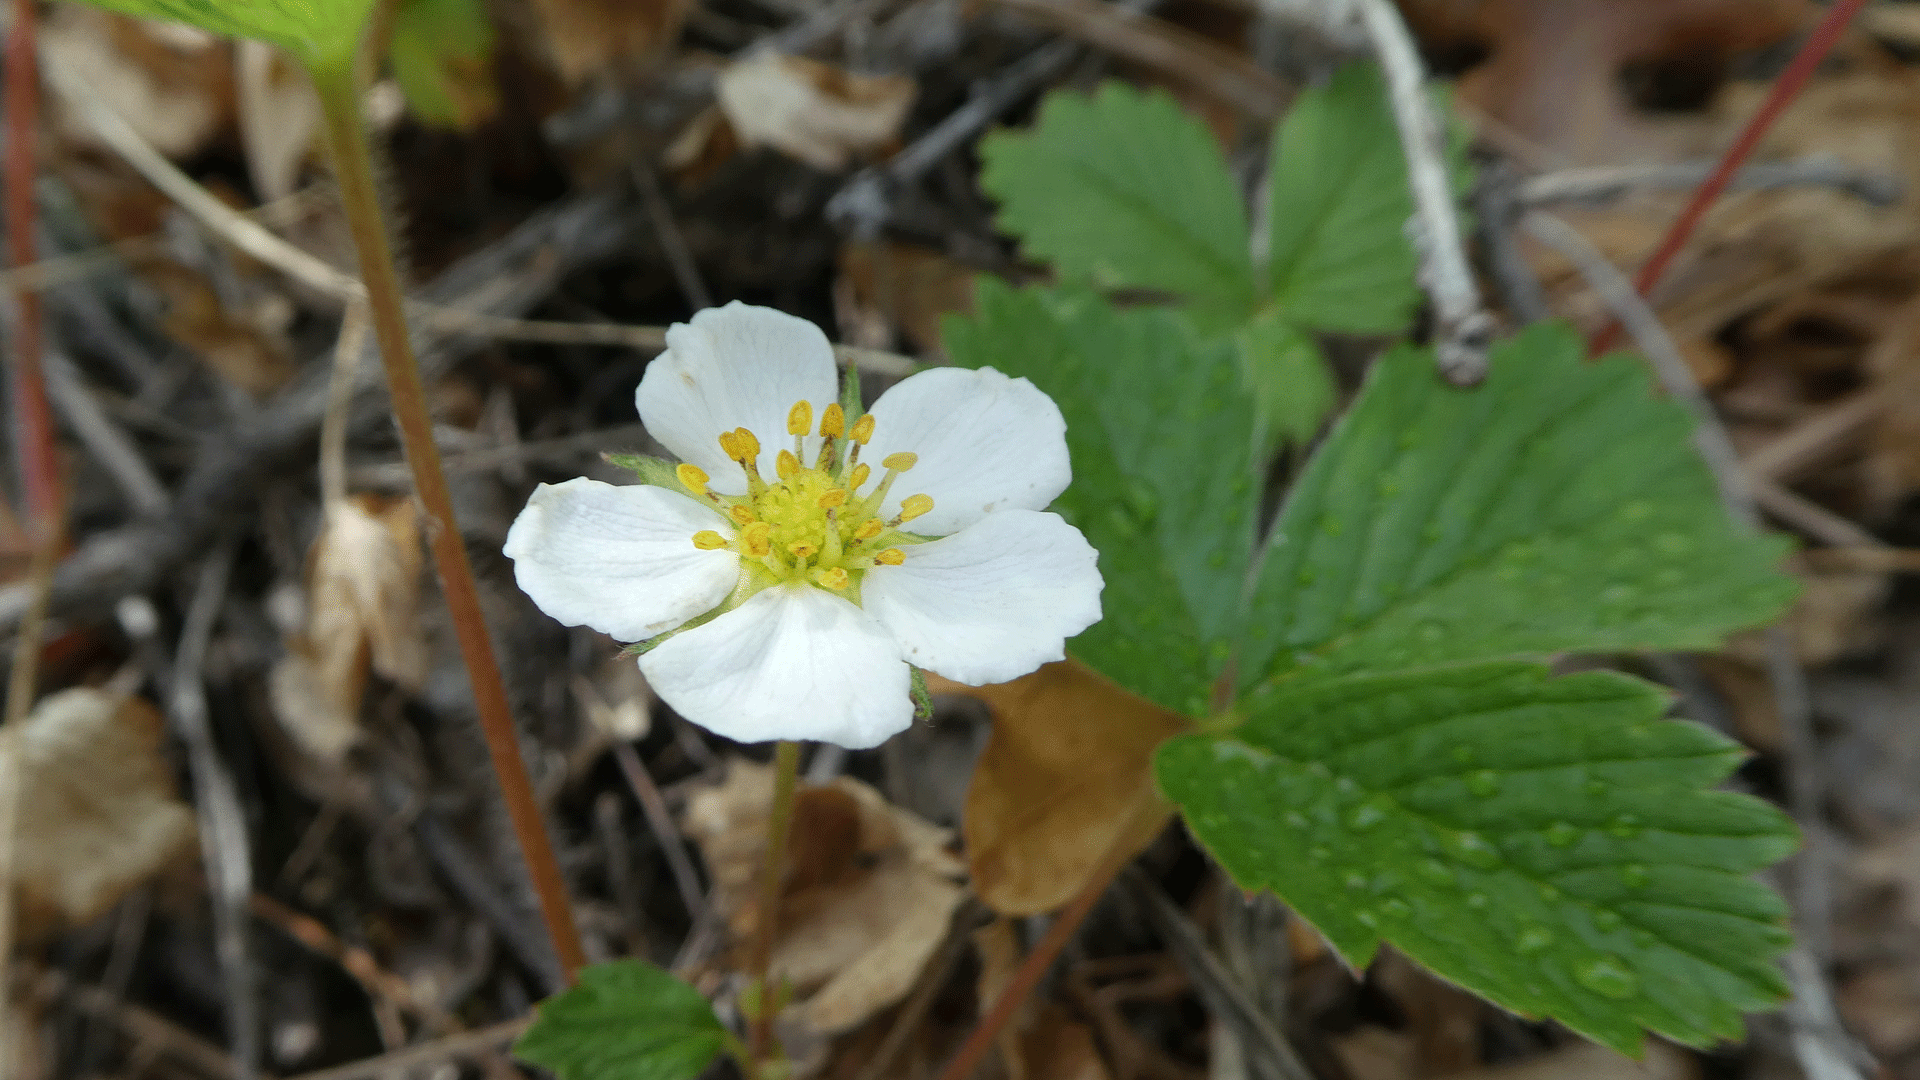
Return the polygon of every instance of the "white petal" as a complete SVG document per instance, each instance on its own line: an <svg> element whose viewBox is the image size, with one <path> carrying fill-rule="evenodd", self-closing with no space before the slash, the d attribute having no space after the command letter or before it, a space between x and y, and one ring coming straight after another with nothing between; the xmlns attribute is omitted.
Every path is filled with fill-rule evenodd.
<svg viewBox="0 0 1920 1080"><path fill-rule="evenodd" d="M806 584L771 587L711 622L673 636L640 658L640 667L654 690L686 718L734 741L819 740L858 750L875 746L911 723L910 674L894 641L883 628L846 599Z"/></svg>
<svg viewBox="0 0 1920 1080"><path fill-rule="evenodd" d="M558 485L540 484L510 528L503 551L514 560L517 584L543 611L565 625L586 625L625 642L653 637L717 606L738 582L739 557L729 550L702 550L693 546L692 535L704 529L730 536L734 529L715 512L681 494L652 486L618 486L578 477Z"/></svg>
<svg viewBox="0 0 1920 1080"><path fill-rule="evenodd" d="M883 516L897 514L901 498L916 492L932 496L935 509L909 526L915 532L937 536L955 532L995 511L1007 509L1043 510L1071 481L1063 417L1054 401L1025 378L1011 378L993 369L940 368L917 373L886 391L874 404L875 435L860 457L879 474L884 456L904 450L919 455L918 464L896 480Z"/></svg>
<svg viewBox="0 0 1920 1080"><path fill-rule="evenodd" d="M1100 619L1103 581L1097 567L1097 554L1078 530L1055 514L1021 510L996 511L952 536L906 549L906 561L900 566L877 566L867 572L862 585L862 605L896 637L907 662L960 682L976 685L1008 681L1064 657L1064 642Z"/></svg>
<svg viewBox="0 0 1920 1080"><path fill-rule="evenodd" d="M635 396L639 415L648 432L675 455L707 472L713 488L728 495L746 492L743 471L720 451L719 434L744 426L761 441L760 473L771 480L778 451L793 446L787 427L788 412L796 401L810 401L816 420L838 396L832 346L824 334L811 322L772 309L736 303L697 312L689 323L671 325L666 336L668 349L648 364ZM816 434L807 439L809 461L820 440Z"/></svg>

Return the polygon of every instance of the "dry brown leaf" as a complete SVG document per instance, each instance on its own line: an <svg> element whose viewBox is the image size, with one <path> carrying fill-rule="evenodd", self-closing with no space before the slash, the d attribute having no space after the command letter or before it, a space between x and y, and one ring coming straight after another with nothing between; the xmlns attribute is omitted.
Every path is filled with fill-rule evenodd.
<svg viewBox="0 0 1920 1080"><path fill-rule="evenodd" d="M1068 1017L1064 1010L1050 1003L1044 1006L1035 1022L1020 1034L1019 1043L1025 1076L1037 1080L1110 1080L1111 1074L1099 1052L1091 1028Z"/></svg>
<svg viewBox="0 0 1920 1080"><path fill-rule="evenodd" d="M413 500L360 495L329 507L324 525L309 554L304 631L287 640L287 655L273 668L271 687L276 716L287 733L308 755L337 766L358 739L360 702L369 668L401 686L417 688L426 678L427 657L417 618L423 561L417 512Z"/></svg>
<svg viewBox="0 0 1920 1080"><path fill-rule="evenodd" d="M1419 1080L1422 1074L1419 1068L1416 1042L1410 1034L1391 1031L1376 1025L1366 1025L1330 1040L1331 1049L1344 1068L1345 1074L1357 1080Z"/></svg>
<svg viewBox="0 0 1920 1080"><path fill-rule="evenodd" d="M1188 729L1188 721L1127 692L1075 662L1052 663L1014 682L974 688L929 677L934 691L970 694L986 702L995 714L994 726L969 787L962 828L975 892L1001 914L1030 915L1055 909L1080 890L1108 854L1122 847L1137 853L1158 834L1167 814L1151 773L1152 752L1165 740Z"/></svg>
<svg viewBox="0 0 1920 1080"><path fill-rule="evenodd" d="M131 889L187 852L195 835L193 811L176 797L173 768L160 751L164 720L152 704L90 688L74 688L43 697L18 729L0 729L0 756L9 757L6 770L21 778L11 885L18 890L21 925L30 935L62 926L80 925L101 915Z"/></svg>
<svg viewBox="0 0 1920 1080"><path fill-rule="evenodd" d="M172 261L150 263L141 276L166 299L167 310L161 326L168 336L193 352L223 379L258 398L264 398L290 380L296 369L283 336L227 309L207 276Z"/></svg>
<svg viewBox="0 0 1920 1080"><path fill-rule="evenodd" d="M1636 1061L1590 1042L1578 1041L1522 1062L1455 1073L1448 1080L1696 1080L1700 1075L1699 1061L1689 1052L1657 1039L1649 1039L1645 1045L1644 1061Z"/></svg>
<svg viewBox="0 0 1920 1080"><path fill-rule="evenodd" d="M311 153L320 120L318 100L303 69L282 51L257 41L243 40L237 43L236 68L240 133L255 194L262 203L278 200L295 193L302 167Z"/></svg>
<svg viewBox="0 0 1920 1080"><path fill-rule="evenodd" d="M892 805L869 786L845 777L798 792L771 965L775 977L793 984L797 1003L781 1019L799 1030L829 1034L847 1030L904 997L946 936L953 913L964 898L961 862L946 849L952 834ZM736 758L722 784L697 791L689 798L681 826L700 847L714 885L714 898L739 941L749 939L759 919L754 901L772 787L772 767Z"/></svg>
<svg viewBox="0 0 1920 1080"><path fill-rule="evenodd" d="M1394 948L1383 949L1370 969L1370 980L1399 1004L1406 1017L1406 1033L1411 1039L1422 1076L1437 1076L1472 1068L1480 1062L1480 1029L1485 1006L1481 999L1444 981L1416 964Z"/></svg>
<svg viewBox="0 0 1920 1080"><path fill-rule="evenodd" d="M718 76L715 96L742 147L770 146L825 172L843 170L853 156L880 148L895 139L918 90L913 79L905 76L862 76L809 58L765 52L730 65Z"/></svg>
<svg viewBox="0 0 1920 1080"><path fill-rule="evenodd" d="M183 24L139 20L80 4L51 7L39 38L41 50L83 79L90 90L162 153L178 159L199 152L234 118L235 88L228 42ZM62 133L85 145L100 145L90 127L60 111Z"/></svg>
<svg viewBox="0 0 1920 1080"><path fill-rule="evenodd" d="M651 58L677 36L691 0L532 0L544 29L549 53L556 70L570 84L576 85L620 63Z"/></svg>
<svg viewBox="0 0 1920 1080"><path fill-rule="evenodd" d="M944 314L972 312L974 270L929 248L887 241L869 242L850 241L841 248L835 290L836 319L847 343L877 349L893 349L896 328L919 355L938 354L941 350L940 322Z"/></svg>

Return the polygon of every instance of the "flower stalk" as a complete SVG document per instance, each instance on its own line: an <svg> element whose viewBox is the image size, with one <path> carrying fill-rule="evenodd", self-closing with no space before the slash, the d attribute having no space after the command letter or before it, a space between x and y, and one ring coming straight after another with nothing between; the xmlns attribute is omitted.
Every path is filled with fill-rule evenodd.
<svg viewBox="0 0 1920 1080"><path fill-rule="evenodd" d="M368 296L368 309L384 366L392 407L417 494L428 521L426 531L474 695L476 709L509 815L531 877L563 976L570 985L585 961L565 885L520 754L511 712L434 439L430 414L403 313L403 297L389 236L383 219L371 145L360 110L358 83L351 65L311 69L342 200Z"/></svg>
<svg viewBox="0 0 1920 1080"><path fill-rule="evenodd" d="M769 969L777 925L777 911L785 869L785 861L793 816L798 772L800 745L797 741L781 740L776 747L773 797L768 818L766 844L759 883L758 914L748 965L753 978L751 992L756 1005L751 1021L746 1067L750 1077L760 1077L772 1042L772 1024L778 1009L778 996L769 981Z"/></svg>

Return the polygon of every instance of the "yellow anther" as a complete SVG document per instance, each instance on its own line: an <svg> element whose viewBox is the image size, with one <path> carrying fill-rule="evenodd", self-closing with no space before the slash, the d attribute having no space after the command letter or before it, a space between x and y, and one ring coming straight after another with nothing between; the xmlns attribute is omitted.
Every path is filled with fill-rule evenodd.
<svg viewBox="0 0 1920 1080"><path fill-rule="evenodd" d="M844 411L841 405L837 402L828 405L821 416L820 435L827 437L839 437L845 433Z"/></svg>
<svg viewBox="0 0 1920 1080"><path fill-rule="evenodd" d="M696 495L706 495L709 477L705 472L696 466L689 463L681 463L676 468L676 476L681 483Z"/></svg>
<svg viewBox="0 0 1920 1080"><path fill-rule="evenodd" d="M901 511L897 519L903 523L922 516L934 509L934 500L926 494L913 494L902 500Z"/></svg>
<svg viewBox="0 0 1920 1080"><path fill-rule="evenodd" d="M803 400L795 403L790 410L787 422L787 431L793 435L806 435L811 431L813 414L810 402Z"/></svg>
<svg viewBox="0 0 1920 1080"><path fill-rule="evenodd" d="M890 470L902 472L912 469L917 463L917 454L910 452L897 452L884 457L881 465Z"/></svg>
<svg viewBox="0 0 1920 1080"><path fill-rule="evenodd" d="M719 444L729 460L738 462L742 456L739 448L738 433L734 431L728 431L720 434L718 438Z"/></svg>
<svg viewBox="0 0 1920 1080"><path fill-rule="evenodd" d="M757 460L761 447L758 439L752 432L744 428L737 428L733 433L735 447L737 451L733 459L745 462Z"/></svg>
<svg viewBox="0 0 1920 1080"><path fill-rule="evenodd" d="M871 440L875 427L875 422L872 414L868 413L861 416L853 425L851 435L852 439L858 444L864 446Z"/></svg>
<svg viewBox="0 0 1920 1080"><path fill-rule="evenodd" d="M799 472L801 468L798 458L790 451L782 449L776 459L776 473L782 479L788 478Z"/></svg>
<svg viewBox="0 0 1920 1080"><path fill-rule="evenodd" d="M905 552L898 548L889 548L881 551L874 556L876 563L884 565L897 566L902 564L905 560Z"/></svg>
<svg viewBox="0 0 1920 1080"><path fill-rule="evenodd" d="M815 573L815 580L822 586L835 591L843 590L849 587L850 579L846 570L841 567L833 567Z"/></svg>
<svg viewBox="0 0 1920 1080"><path fill-rule="evenodd" d="M803 560L808 559L818 551L815 545L804 542L796 542L788 545L788 550L796 559Z"/></svg>
<svg viewBox="0 0 1920 1080"><path fill-rule="evenodd" d="M717 550L729 547L728 541L716 531L710 530L702 530L693 535L692 540L695 547L704 550Z"/></svg>
<svg viewBox="0 0 1920 1080"><path fill-rule="evenodd" d="M737 524L744 526L752 524L756 521L754 514L746 506L736 505L728 509L728 516Z"/></svg>
<svg viewBox="0 0 1920 1080"><path fill-rule="evenodd" d="M865 464L855 465L850 477L850 486L855 489L864 485L871 475L871 467Z"/></svg>
<svg viewBox="0 0 1920 1080"><path fill-rule="evenodd" d="M823 508L832 509L845 504L849 498L848 493L845 489L833 488L821 495L817 501L817 505Z"/></svg>
<svg viewBox="0 0 1920 1080"><path fill-rule="evenodd" d="M764 522L756 522L746 528L741 535L747 554L757 558L771 554L771 526Z"/></svg>
<svg viewBox="0 0 1920 1080"><path fill-rule="evenodd" d="M854 534L854 540L859 541L869 540L879 535L884 529L884 524L880 519L874 518L868 520L859 527Z"/></svg>

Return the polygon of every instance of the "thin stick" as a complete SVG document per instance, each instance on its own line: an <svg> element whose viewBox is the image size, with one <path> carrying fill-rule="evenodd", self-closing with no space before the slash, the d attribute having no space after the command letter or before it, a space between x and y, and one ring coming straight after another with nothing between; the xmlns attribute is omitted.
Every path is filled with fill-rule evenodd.
<svg viewBox="0 0 1920 1080"><path fill-rule="evenodd" d="M569 984L586 961L564 882L520 753L515 726L433 436L432 423L406 325L400 285L380 205L372 156L352 70L313 72L344 205L358 254L376 336L386 371L393 411L423 509L436 566L474 693L475 706L514 832L521 847L564 978Z"/></svg>
<svg viewBox="0 0 1920 1080"><path fill-rule="evenodd" d="M290 1080L369 1080L406 1073L451 1060L472 1059L488 1054L515 1039L531 1026L533 1019L529 1017L505 1022L477 1030L449 1035L434 1041L346 1064L299 1075Z"/></svg>
<svg viewBox="0 0 1920 1080"><path fill-rule="evenodd" d="M1649 296L1713 204L1722 193L1780 115L1832 49L1851 20L1865 6L1866 0L1836 0L1775 82L1763 104L1746 123L1715 168L1695 192L1654 253L1634 278L1634 290L1642 297ZM1589 352L1594 355L1606 352L1618 341L1622 326L1615 320L1593 338Z"/></svg>
<svg viewBox="0 0 1920 1080"><path fill-rule="evenodd" d="M1484 308L1476 280L1465 253L1457 209L1446 166L1446 130L1432 110L1424 82L1424 70L1415 45L1398 8L1389 0L1357 0L1359 13L1385 74L1416 208L1417 240L1421 255L1421 281L1431 297L1434 309L1436 358L1442 374L1456 385L1474 385L1485 377L1494 321Z"/></svg>
<svg viewBox="0 0 1920 1080"><path fill-rule="evenodd" d="M252 914L271 923L312 951L335 962L356 981L373 1002L386 1002L392 1009L412 1014L436 1034L447 1034L461 1029L459 1022L433 1004L419 999L405 980L381 968L373 956L364 949L344 942L322 923L266 895L256 892L249 897L249 908ZM399 1031L395 1046L404 1043L404 1031Z"/></svg>
<svg viewBox="0 0 1920 1080"><path fill-rule="evenodd" d="M349 303L337 337L329 380L326 409L322 418L319 442L319 473L323 507L332 508L345 500L349 490L346 462L346 450L352 402L358 379L358 368L369 326L365 303Z"/></svg>
<svg viewBox="0 0 1920 1080"><path fill-rule="evenodd" d="M759 906L748 966L758 998L750 1032L748 1069L753 1080L757 1080L771 1042L776 995L769 983L769 970L776 931L778 902L780 898L800 760L800 744L782 739L776 747L774 787L767 827L767 837L759 884Z"/></svg>
<svg viewBox="0 0 1920 1080"><path fill-rule="evenodd" d="M684 837L675 826L663 795L631 743L622 741L614 746L614 756L642 809L650 830L664 855L690 919L697 920L706 903L699 879L686 849Z"/></svg>

